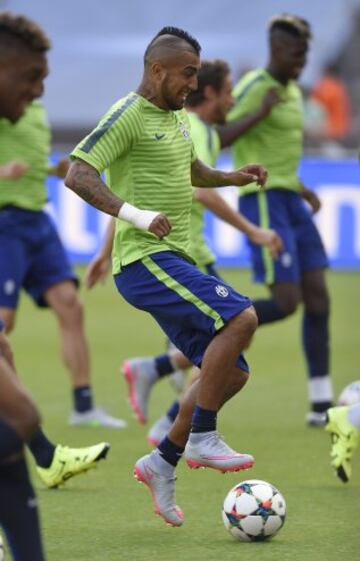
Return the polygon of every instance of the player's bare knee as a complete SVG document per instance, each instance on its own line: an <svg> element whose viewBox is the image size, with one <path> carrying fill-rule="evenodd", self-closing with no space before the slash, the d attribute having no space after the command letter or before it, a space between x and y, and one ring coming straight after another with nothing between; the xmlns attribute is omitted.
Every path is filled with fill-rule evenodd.
<svg viewBox="0 0 360 561"><path fill-rule="evenodd" d="M71 325L77 325L82 323L83 319L83 306L75 290L62 299L61 305L58 313L63 322L67 323L71 323Z"/></svg>
<svg viewBox="0 0 360 561"><path fill-rule="evenodd" d="M78 323L82 323L83 319L84 312L83 305L76 293L73 303L72 310L72 311L74 318L74 320Z"/></svg>
<svg viewBox="0 0 360 561"><path fill-rule="evenodd" d="M236 391L236 393L242 389L245 385L247 382L249 378L249 374L246 372L237 368L233 375L231 379L231 383Z"/></svg>
<svg viewBox="0 0 360 561"><path fill-rule="evenodd" d="M258 318L254 307L250 306L241 312L237 317L239 321L238 325L240 325L242 330L245 330L250 338L256 330L258 326Z"/></svg>

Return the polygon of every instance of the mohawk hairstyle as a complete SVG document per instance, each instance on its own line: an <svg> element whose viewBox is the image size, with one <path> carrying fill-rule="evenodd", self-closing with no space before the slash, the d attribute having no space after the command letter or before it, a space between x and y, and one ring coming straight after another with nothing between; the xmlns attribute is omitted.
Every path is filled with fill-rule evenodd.
<svg viewBox="0 0 360 561"><path fill-rule="evenodd" d="M220 91L224 83L225 78L230 74L230 67L226 62L220 59L211 61L207 60L202 61L200 69L198 73L198 89L187 96L186 105L190 107L196 107L205 100L204 90L208 86L213 87L216 92Z"/></svg>
<svg viewBox="0 0 360 561"><path fill-rule="evenodd" d="M166 26L161 29L150 42L146 49L144 56L144 62L146 62L148 58L151 49L155 41L160 37L166 35L170 35L177 38L184 40L186 42L193 48L197 55L199 55L201 51L201 47L198 41L194 37L184 30L176 27L170 26Z"/></svg>
<svg viewBox="0 0 360 561"><path fill-rule="evenodd" d="M269 32L271 37L273 33L278 30L284 31L296 37L307 40L310 40L312 37L311 27L308 21L298 16L286 13L282 13L271 18L268 25Z"/></svg>
<svg viewBox="0 0 360 561"><path fill-rule="evenodd" d="M22 15L16 15L9 12L0 12L0 44L1 48L8 46L12 46L19 43L31 50L35 52L46 52L52 47L49 39L40 27L39 25Z"/></svg>

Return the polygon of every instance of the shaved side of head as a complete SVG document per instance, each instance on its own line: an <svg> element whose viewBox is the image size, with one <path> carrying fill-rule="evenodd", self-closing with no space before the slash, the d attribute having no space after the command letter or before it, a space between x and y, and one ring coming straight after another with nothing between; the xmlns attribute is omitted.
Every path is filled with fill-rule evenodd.
<svg viewBox="0 0 360 561"><path fill-rule="evenodd" d="M150 65L156 61L164 61L173 57L179 54L179 51L187 51L197 55L200 55L201 47L197 40L185 31L181 29L173 27L164 27L152 40L149 44L144 55L144 63L145 67Z"/></svg>

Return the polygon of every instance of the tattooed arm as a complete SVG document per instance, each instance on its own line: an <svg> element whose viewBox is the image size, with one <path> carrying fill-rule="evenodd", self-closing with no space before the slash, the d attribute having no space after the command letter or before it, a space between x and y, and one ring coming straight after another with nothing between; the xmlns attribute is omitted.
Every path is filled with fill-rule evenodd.
<svg viewBox="0 0 360 561"><path fill-rule="evenodd" d="M267 172L261 165L255 164L251 164L230 172L221 171L207 166L198 159L193 162L191 169L191 173L192 185L198 187L217 187L234 185L235 186L243 186L254 182L261 187L264 187L267 177Z"/></svg>
<svg viewBox="0 0 360 561"><path fill-rule="evenodd" d="M96 169L84 161L77 158L71 165L65 179L65 185L88 203L98 209L112 216L117 217L124 201L114 195L102 180Z"/></svg>
<svg viewBox="0 0 360 561"><path fill-rule="evenodd" d="M152 211L139 209L130 205L112 193L112 192L102 180L96 169L81 159L76 159L71 165L65 179L65 185L88 203L98 209L114 217L119 218L131 223L137 228L151 232L157 237L161 239L169 233L171 229L171 225L166 216L160 213Z"/></svg>

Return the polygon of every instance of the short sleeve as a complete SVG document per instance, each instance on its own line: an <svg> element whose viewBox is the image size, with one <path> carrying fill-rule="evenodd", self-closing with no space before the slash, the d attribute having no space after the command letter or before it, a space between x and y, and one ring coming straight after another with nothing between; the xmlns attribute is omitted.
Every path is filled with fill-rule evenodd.
<svg viewBox="0 0 360 561"><path fill-rule="evenodd" d="M132 94L116 103L105 115L100 121L96 128L75 147L71 154L71 159L79 158L85 161L95 168L100 174L116 160L121 157L129 151L140 136L143 128L143 123L139 98L136 94Z"/></svg>
<svg viewBox="0 0 360 561"><path fill-rule="evenodd" d="M228 122L237 120L245 116L258 110L261 106L263 98L269 86L262 74L258 74L249 79L242 79L236 86L233 92L233 94L235 101L234 105L227 117Z"/></svg>

